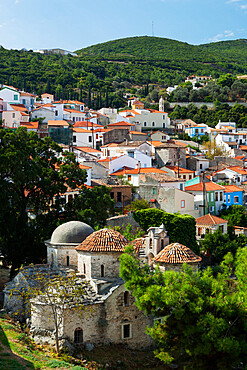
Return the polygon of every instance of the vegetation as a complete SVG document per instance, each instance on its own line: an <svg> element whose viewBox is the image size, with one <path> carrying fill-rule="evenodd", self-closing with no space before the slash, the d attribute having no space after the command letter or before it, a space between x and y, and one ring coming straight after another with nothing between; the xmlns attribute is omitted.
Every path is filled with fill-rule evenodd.
<svg viewBox="0 0 247 370"><path fill-rule="evenodd" d="M159 319L153 326L146 329L155 341L157 348L155 352L156 356L166 364L175 367L193 369L216 369L245 368L247 364L247 348L246 303L247 293L246 286L247 254L246 247L238 252L236 266L236 276L238 280L238 284L231 278L233 263L233 257L228 253L221 266L221 271L215 276L210 268L203 271L194 273L191 268L185 266L182 272L169 271L162 273L158 268L154 270L147 265L141 265L132 248L128 247L125 254L121 256L121 277L125 280L126 288L132 292L136 299L136 304L139 309Z"/></svg>
<svg viewBox="0 0 247 370"><path fill-rule="evenodd" d="M163 222L168 232L170 243L178 242L192 249L195 253L199 253L198 245L196 241L196 230L195 221L194 217L189 215L171 214L159 209L151 208L147 209L141 210L134 212L134 219L140 224L141 228L147 231L149 227L159 227Z"/></svg>
<svg viewBox="0 0 247 370"><path fill-rule="evenodd" d="M0 49L0 66L1 70L0 83L16 87L40 95L44 92L53 93L57 99L75 99L85 101L89 107L97 109L103 106L122 107L126 105L126 101L123 97L123 92L128 91L133 94L137 93L140 98L147 97L147 103L151 101L157 102L159 90L171 85L182 83L186 77L194 73L198 75L210 75L214 78L229 74L233 75L246 73L246 44L245 40L228 41L196 46L181 42L164 38L152 37L145 36L122 39L96 45L78 51L79 56L44 55L30 51L7 50L2 47ZM218 94L219 98L223 95L228 93L230 78L223 78L218 86L222 89L222 93ZM246 88L241 84L235 88L238 97L245 96L246 92L241 91ZM182 93L186 95L190 88L188 84L181 87ZM213 101L215 97L211 93L202 97ZM191 91L193 101L198 101L197 92ZM230 76L234 82L235 77Z"/></svg>
<svg viewBox="0 0 247 370"><path fill-rule="evenodd" d="M220 218L221 217L229 221L229 223L230 223L235 226L247 227L247 212L245 207L240 205L233 205L225 209L223 209L220 214Z"/></svg>

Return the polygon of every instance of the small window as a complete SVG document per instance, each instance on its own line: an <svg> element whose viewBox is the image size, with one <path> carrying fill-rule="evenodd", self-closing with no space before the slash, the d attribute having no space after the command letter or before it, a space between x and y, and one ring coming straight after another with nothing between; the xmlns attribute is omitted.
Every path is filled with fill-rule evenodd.
<svg viewBox="0 0 247 370"><path fill-rule="evenodd" d="M185 200L181 200L181 208L185 208Z"/></svg>
<svg viewBox="0 0 247 370"><path fill-rule="evenodd" d="M132 328L130 323L124 323L126 324L122 324L122 339L127 339L132 337Z"/></svg>
<svg viewBox="0 0 247 370"><path fill-rule="evenodd" d="M66 263L67 267L70 266L70 259L68 255L66 258Z"/></svg>
<svg viewBox="0 0 247 370"><path fill-rule="evenodd" d="M58 116L58 110L55 110L55 116Z"/></svg>
<svg viewBox="0 0 247 370"><path fill-rule="evenodd" d="M117 202L122 202L122 193L121 192L117 192Z"/></svg>
<svg viewBox="0 0 247 370"><path fill-rule="evenodd" d="M215 201L218 201L218 192L215 192Z"/></svg>
<svg viewBox="0 0 247 370"><path fill-rule="evenodd" d="M13 113L12 116L12 118L15 118L15 113Z"/></svg>
<svg viewBox="0 0 247 370"><path fill-rule="evenodd" d="M192 179L192 175L189 175L189 180L191 180Z"/></svg>
<svg viewBox="0 0 247 370"><path fill-rule="evenodd" d="M225 226L221 225L219 227L220 232L223 233L224 231L224 227Z"/></svg>
<svg viewBox="0 0 247 370"><path fill-rule="evenodd" d="M131 181L131 175L128 175L128 181Z"/></svg>
<svg viewBox="0 0 247 370"><path fill-rule="evenodd" d="M86 266L84 262L83 267L83 273L86 274Z"/></svg>
<svg viewBox="0 0 247 370"><path fill-rule="evenodd" d="M114 192L110 192L110 195L111 199L114 199Z"/></svg>
<svg viewBox="0 0 247 370"><path fill-rule="evenodd" d="M161 239L161 251L164 247L164 239Z"/></svg>
<svg viewBox="0 0 247 370"><path fill-rule="evenodd" d="M220 201L223 201L223 192L220 192Z"/></svg>
<svg viewBox="0 0 247 370"><path fill-rule="evenodd" d="M147 126L147 122L145 122L143 124L145 128Z"/></svg>
<svg viewBox="0 0 247 370"><path fill-rule="evenodd" d="M129 306L129 293L130 292L126 291L124 293L124 306L127 307Z"/></svg>
<svg viewBox="0 0 247 370"><path fill-rule="evenodd" d="M91 144L92 140L92 136L89 136L88 139L88 140Z"/></svg>
<svg viewBox="0 0 247 370"><path fill-rule="evenodd" d="M199 168L202 169L203 167L202 163L201 165L200 163Z"/></svg>
<svg viewBox="0 0 247 370"><path fill-rule="evenodd" d="M73 136L73 142L76 143L76 136Z"/></svg>
<svg viewBox="0 0 247 370"><path fill-rule="evenodd" d="M232 202L231 201L231 199L229 198L231 198L229 194L228 196L228 203Z"/></svg>
<svg viewBox="0 0 247 370"><path fill-rule="evenodd" d="M239 197L238 196L234 196L234 203L239 203Z"/></svg>
<svg viewBox="0 0 247 370"><path fill-rule="evenodd" d="M101 277L104 277L105 275L105 269L104 265L101 265Z"/></svg>
<svg viewBox="0 0 247 370"><path fill-rule="evenodd" d="M156 189L154 187L153 189L153 195L157 194L156 193Z"/></svg>
<svg viewBox="0 0 247 370"><path fill-rule="evenodd" d="M74 335L74 343L78 344L83 343L83 330L81 328L77 328L76 330L75 328Z"/></svg>
<svg viewBox="0 0 247 370"><path fill-rule="evenodd" d="M18 99L18 95L14 95L14 100L17 101Z"/></svg>
<svg viewBox="0 0 247 370"><path fill-rule="evenodd" d="M183 179L187 180L186 179L186 175L183 175Z"/></svg>
<svg viewBox="0 0 247 370"><path fill-rule="evenodd" d="M215 194L211 193L211 202L215 201L214 200L214 195Z"/></svg>
<svg viewBox="0 0 247 370"><path fill-rule="evenodd" d="M152 126L154 127L155 126L155 122L152 122Z"/></svg>

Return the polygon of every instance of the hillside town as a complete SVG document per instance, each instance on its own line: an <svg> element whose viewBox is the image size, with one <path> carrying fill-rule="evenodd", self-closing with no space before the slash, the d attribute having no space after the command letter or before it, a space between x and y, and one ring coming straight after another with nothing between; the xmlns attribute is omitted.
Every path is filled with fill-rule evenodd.
<svg viewBox="0 0 247 370"><path fill-rule="evenodd" d="M150 299L138 296L140 287L131 289L136 283L135 277L142 271L141 279L161 279L160 274L179 273L187 279L186 265L195 275L221 264L229 250L236 257L238 247L246 246L247 227L224 216L235 209L243 213L247 204L247 129L237 127L236 123L219 121L214 127L188 119L171 119L165 109L165 99L160 96L158 109L146 108L140 96L127 96L128 105L119 109L107 107L96 110L88 108L85 103L75 100L56 100L52 94L44 93L40 96L3 84L0 90L0 113L2 140L7 149L4 134L24 132L42 143L48 138L58 145L59 152L51 146L48 151L51 158L46 157L47 164L54 166L55 172L63 174L65 191L57 190L48 194L44 193L41 175L29 188L24 185L22 189L28 227L38 220L51 214L53 218L56 201L63 202L56 224L49 236L39 234L40 239L37 245L45 245L45 260L22 268L10 253L13 262L10 281L6 282L2 297L3 309L13 318L28 327L30 337L39 345L54 346L58 354L62 349L74 355L77 346L84 346L89 353L99 346L122 345L132 350L151 350L157 345L156 335L149 334L147 327L157 330L169 319L159 305L154 309ZM101 188L107 189L100 197L103 202L108 194L112 207L102 203L107 218L94 222L88 206L84 213L69 213L87 196L84 190L92 191ZM186 78L196 89L210 81L211 77L199 77L194 75ZM5 173L5 185L14 191L14 181L8 173L9 169ZM76 286L84 287L79 297L73 295ZM68 164L75 166L69 175L62 167ZM4 262L6 250L3 237L1 256ZM34 153L27 153L26 161L34 161ZM89 204L95 202L96 208L99 201L88 196ZM75 168L84 176L76 180ZM72 286L67 285L74 273L75 279ZM55 294L64 288L64 298ZM64 278L60 286L51 284ZM223 243L222 252L217 243L219 239ZM44 154L41 149L37 158L41 160ZM57 180L53 173L51 184ZM16 201L10 197L9 206ZM213 286L215 277L209 275ZM172 303L170 308L171 316L174 309ZM151 275L145 276L148 267ZM129 266L128 258L134 258ZM24 172L29 169L22 164ZM143 303L145 299L149 302L147 306ZM83 215L88 215L82 223ZM40 261L36 255L34 261Z"/></svg>

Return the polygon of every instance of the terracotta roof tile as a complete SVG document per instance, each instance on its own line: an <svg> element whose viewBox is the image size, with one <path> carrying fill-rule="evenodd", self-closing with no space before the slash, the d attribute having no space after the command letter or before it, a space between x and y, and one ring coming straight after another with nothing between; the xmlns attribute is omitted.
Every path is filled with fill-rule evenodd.
<svg viewBox="0 0 247 370"><path fill-rule="evenodd" d="M138 256L140 251L144 246L145 244L145 238L138 238L134 240L133 240L131 244L132 244L134 249Z"/></svg>
<svg viewBox="0 0 247 370"><path fill-rule="evenodd" d="M205 182L205 187L206 191L213 191L220 190L224 190L224 187L213 182ZM201 181L200 183L185 187L185 190L188 191L203 191L203 184Z"/></svg>
<svg viewBox="0 0 247 370"><path fill-rule="evenodd" d="M219 217L209 214L202 216L198 218L196 218L196 224L199 225L216 225L221 224L229 222L228 221Z"/></svg>
<svg viewBox="0 0 247 370"><path fill-rule="evenodd" d="M118 232L114 230L105 228L95 232L89 235L80 245L74 249L78 251L93 252L123 252L128 242L126 238Z"/></svg>
<svg viewBox="0 0 247 370"><path fill-rule="evenodd" d="M159 262L169 264L174 264L193 263L197 263L201 261L201 257L197 256L192 250L185 246L181 244L177 243L172 243L167 246L162 250L159 252L157 256L153 259L155 262Z"/></svg>

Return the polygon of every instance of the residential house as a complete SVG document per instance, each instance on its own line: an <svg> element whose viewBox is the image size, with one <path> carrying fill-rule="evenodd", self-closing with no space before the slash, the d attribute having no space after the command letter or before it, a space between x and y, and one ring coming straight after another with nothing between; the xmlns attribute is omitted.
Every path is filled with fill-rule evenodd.
<svg viewBox="0 0 247 370"><path fill-rule="evenodd" d="M29 122L29 117L30 119L29 113L27 109L24 105L20 104L7 104L7 110L2 111L2 115L3 125L7 128L15 128L19 127L22 122Z"/></svg>
<svg viewBox="0 0 247 370"><path fill-rule="evenodd" d="M132 141L125 140L124 142L120 143L110 143L101 147L102 153L102 158L120 156L124 154L128 154L133 153L134 149L136 149L145 154L149 156L151 156L151 144L147 142L141 141L136 141L130 142Z"/></svg>
<svg viewBox="0 0 247 370"><path fill-rule="evenodd" d="M124 210L124 207L130 204L132 200L132 189L131 185L124 185L120 183L116 183L119 181L109 181L109 179L101 179L97 180L95 179L93 180L92 181L92 185L95 186L101 186L103 185L110 188L110 195L113 200L114 200L116 209L117 208L122 208L122 214Z"/></svg>
<svg viewBox="0 0 247 370"><path fill-rule="evenodd" d="M228 221L211 214L207 214L202 216L198 218L196 218L196 236L197 240L203 239L207 233L213 233L217 230L221 230L222 234L226 234L227 232L227 227Z"/></svg>
<svg viewBox="0 0 247 370"><path fill-rule="evenodd" d="M54 102L54 96L53 94L43 93L42 95L41 93L42 104L50 104Z"/></svg>
<svg viewBox="0 0 247 370"><path fill-rule="evenodd" d="M73 127L73 145L79 147L84 147L88 146L93 148L96 146L95 139L95 135L91 130L87 130L83 128Z"/></svg>
<svg viewBox="0 0 247 370"><path fill-rule="evenodd" d="M186 167L186 148L172 143L161 143L163 144L156 147L155 148L155 160L158 167L161 167L169 165L172 166L176 166L178 165L184 168Z"/></svg>
<svg viewBox="0 0 247 370"><path fill-rule="evenodd" d="M20 92L15 88L13 87L4 87L4 88L0 90L0 98L2 99L10 104L21 104Z"/></svg>
<svg viewBox="0 0 247 370"><path fill-rule="evenodd" d="M208 128L209 127L205 124L195 124L195 125L187 127L185 127L184 132L190 136L191 138L193 137L197 137L197 138L201 136L206 135Z"/></svg>
<svg viewBox="0 0 247 370"><path fill-rule="evenodd" d="M231 166L224 168L215 172L214 172L212 176L214 181L222 181L227 182L230 184L236 185L240 185L245 182L247 181L247 169L243 168L239 166Z"/></svg>
<svg viewBox="0 0 247 370"><path fill-rule="evenodd" d="M29 112L34 109L36 100L36 95L21 91L20 94L20 100L21 104L22 104L27 108Z"/></svg>
<svg viewBox="0 0 247 370"><path fill-rule="evenodd" d="M42 118L44 123L48 123L49 120L54 120L56 119L55 110L56 107L51 104L45 104L47 105L38 107L31 111L31 119L37 119Z"/></svg>
<svg viewBox="0 0 247 370"><path fill-rule="evenodd" d="M189 186L185 186L185 191L195 195L195 209L199 209L199 216L209 213L216 215L222 210L224 202L224 187L213 182L209 181L204 183L202 182Z"/></svg>
<svg viewBox="0 0 247 370"><path fill-rule="evenodd" d="M119 122L108 124L108 128L119 129L128 129L130 131L135 131L135 124L126 122L125 121L121 121Z"/></svg>
<svg viewBox="0 0 247 370"><path fill-rule="evenodd" d="M136 131L129 131L128 135L129 137L129 141L144 141L148 139L148 137L147 133L140 132Z"/></svg>
<svg viewBox="0 0 247 370"><path fill-rule="evenodd" d="M209 168L209 159L207 159L201 156L188 156L190 157L186 158L186 167L191 170L194 171L196 175L199 175Z"/></svg>
<svg viewBox="0 0 247 370"><path fill-rule="evenodd" d="M66 119L74 122L83 121L85 120L85 113L82 111L76 110L74 109L64 108L64 119L66 115Z"/></svg>
<svg viewBox="0 0 247 370"><path fill-rule="evenodd" d="M150 168L151 166L151 157L150 157L134 148L133 152L130 152L119 157L113 158L109 163L109 173L113 173L125 167L132 168L132 169L137 168Z"/></svg>
<svg viewBox="0 0 247 370"><path fill-rule="evenodd" d="M162 142L163 141L168 142L166 141L170 140L170 136L164 132L160 131L154 131L156 132L151 132L149 136L149 138L151 142L154 141L154 142L158 141Z"/></svg>
<svg viewBox="0 0 247 370"><path fill-rule="evenodd" d="M48 129L49 135L53 141L54 141L61 144L68 145L72 145L73 135L73 130L70 126L69 123L64 120L49 120L48 123Z"/></svg>
<svg viewBox="0 0 247 370"><path fill-rule="evenodd" d="M125 110L118 113L121 115L127 118L130 122L131 123L136 123L141 124L142 131L143 130L158 129L162 129L171 128L170 119L167 112L162 112L157 110L149 109L133 109L131 110Z"/></svg>
<svg viewBox="0 0 247 370"><path fill-rule="evenodd" d="M175 166L171 166L167 165L167 166L162 167L163 170L168 172L168 174L170 174L175 177L181 178L186 181L190 180L195 177L195 172L191 170L186 169L186 168Z"/></svg>
<svg viewBox="0 0 247 370"><path fill-rule="evenodd" d="M80 147L74 146L73 149L74 154L75 154L78 159L78 161L83 161L100 159L102 154L100 150L99 152L98 150L88 146L84 147Z"/></svg>
<svg viewBox="0 0 247 370"><path fill-rule="evenodd" d="M101 128L96 130L96 141L99 146L106 145L110 143L121 143L125 140L129 139L129 130L127 127L126 129L122 128L114 128L116 129L111 128L105 129ZM143 137L140 139L143 140Z"/></svg>
<svg viewBox="0 0 247 370"><path fill-rule="evenodd" d="M224 191L224 205L228 208L233 205L243 205L243 198L244 190L239 187L235 185L224 185L225 190Z"/></svg>

